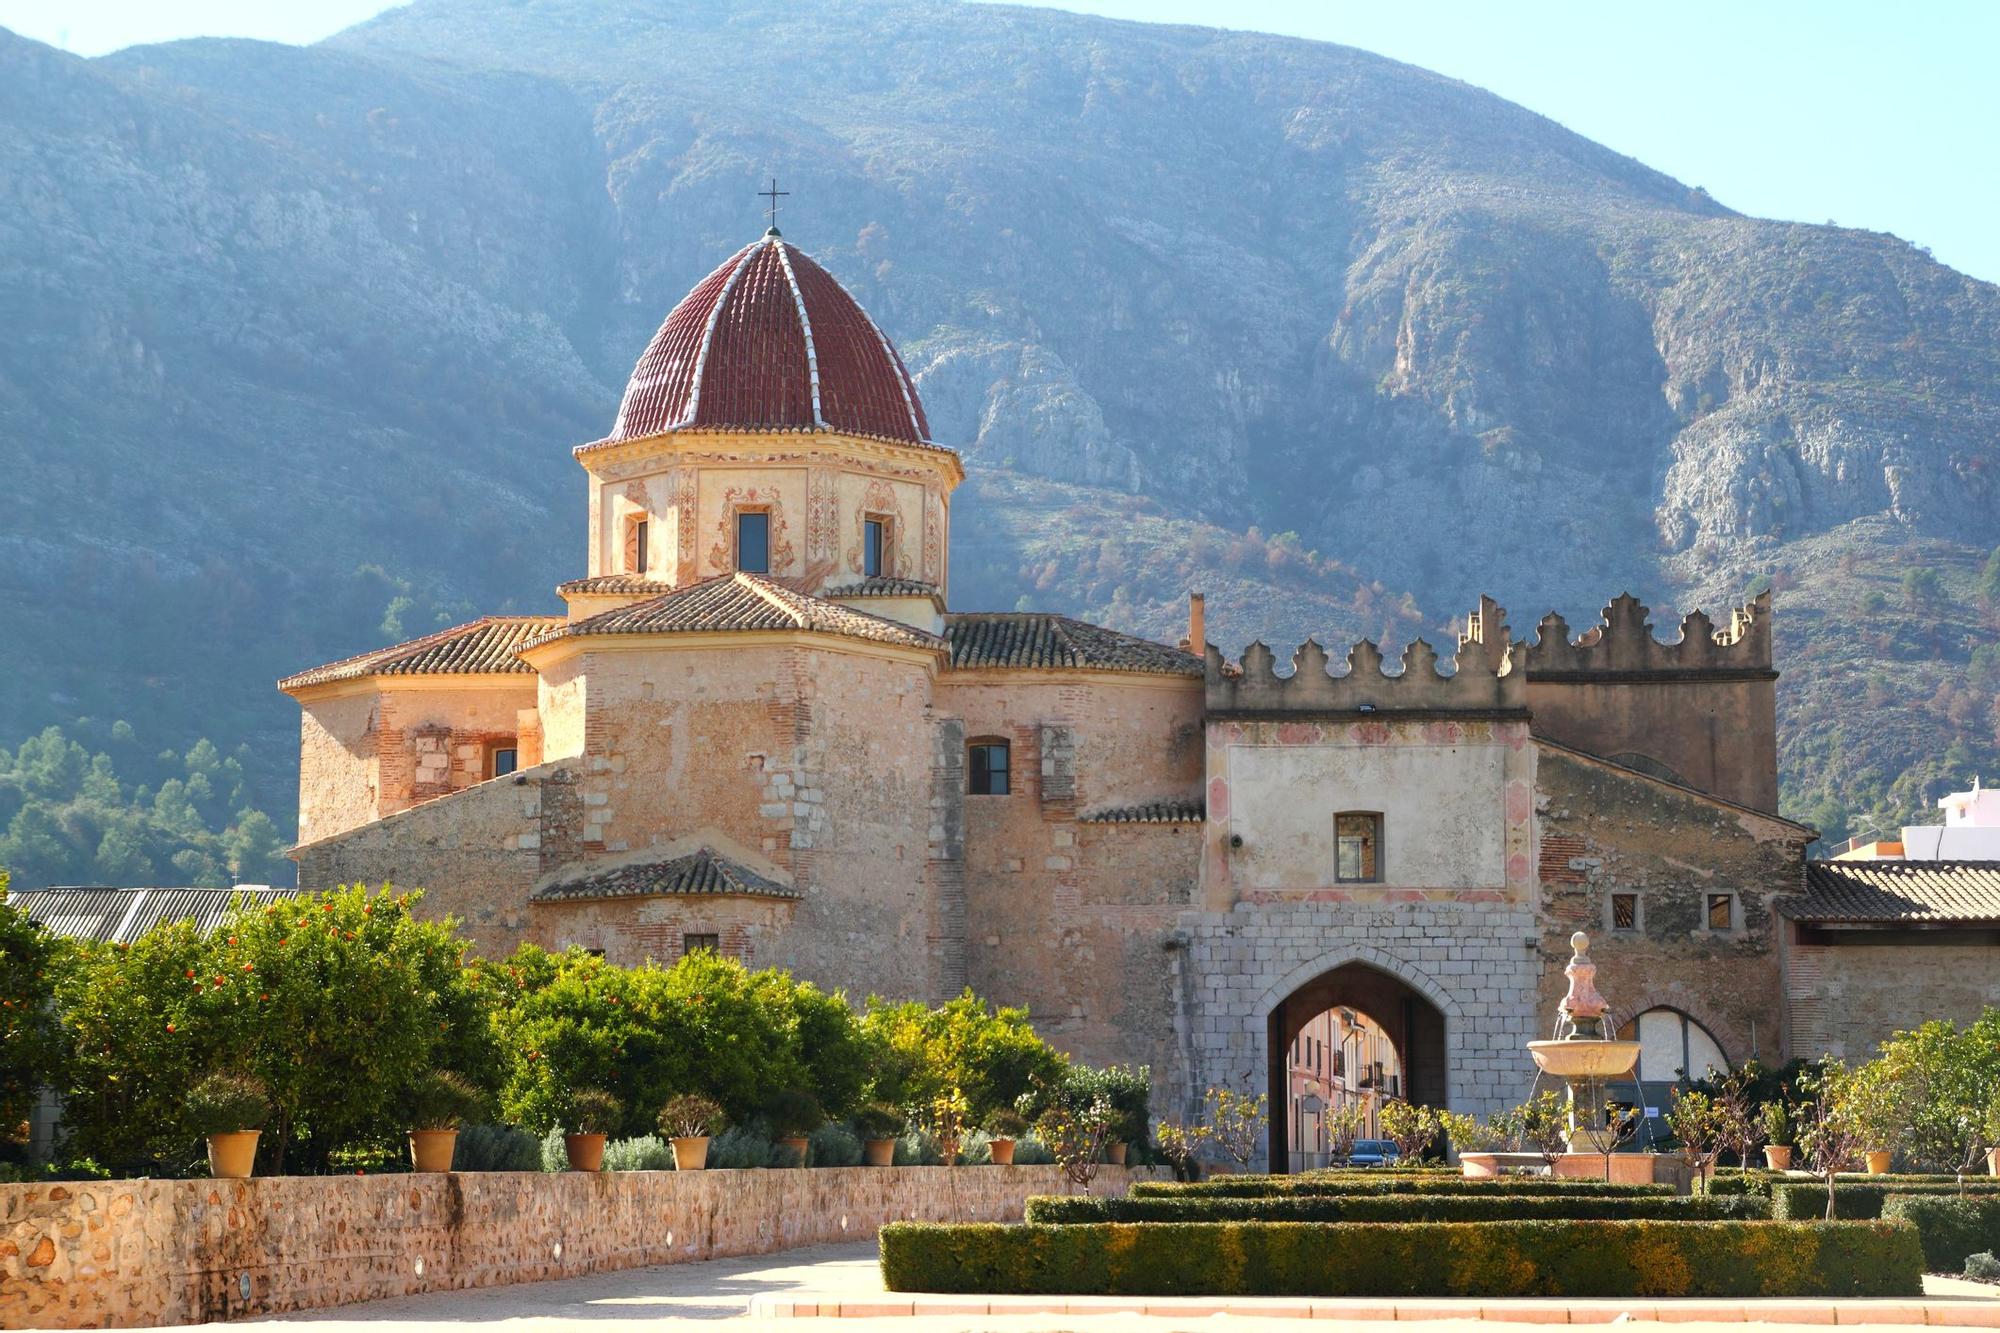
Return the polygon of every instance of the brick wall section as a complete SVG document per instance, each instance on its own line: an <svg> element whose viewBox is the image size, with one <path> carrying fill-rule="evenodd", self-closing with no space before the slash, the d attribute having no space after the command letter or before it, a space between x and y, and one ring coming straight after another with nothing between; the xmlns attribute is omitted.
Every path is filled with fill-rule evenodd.
<svg viewBox="0 0 2000 1333"><path fill-rule="evenodd" d="M426 1292L507 1284L868 1238L888 1220L1019 1221L1026 1196L1065 1191L1057 1167L977 1167L530 1174L502 1173L260 1179L242 1182L133 1180L56 1185L0 1185L0 1328L134 1327L260 1316ZM1106 1167L1099 1190L1121 1194L1136 1173Z"/></svg>

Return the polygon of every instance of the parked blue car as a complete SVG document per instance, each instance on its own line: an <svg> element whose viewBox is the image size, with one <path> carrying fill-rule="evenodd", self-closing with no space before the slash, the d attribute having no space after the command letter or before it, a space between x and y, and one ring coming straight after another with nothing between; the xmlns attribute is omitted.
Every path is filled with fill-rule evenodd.
<svg viewBox="0 0 2000 1333"><path fill-rule="evenodd" d="M1346 1165L1354 1167L1371 1167L1392 1165L1399 1161L1401 1155L1394 1142L1383 1139L1356 1139L1346 1161Z"/></svg>

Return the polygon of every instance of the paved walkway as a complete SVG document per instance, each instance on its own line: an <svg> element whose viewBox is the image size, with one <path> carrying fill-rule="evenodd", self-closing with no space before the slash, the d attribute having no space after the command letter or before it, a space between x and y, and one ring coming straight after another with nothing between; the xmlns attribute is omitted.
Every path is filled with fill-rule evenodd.
<svg viewBox="0 0 2000 1333"><path fill-rule="evenodd" d="M1924 1300L1820 1301L1351 1301L1264 1299L974 1298L893 1296L882 1290L873 1241L793 1250L781 1254L628 1270L574 1279L398 1298L268 1320L209 1325L214 1330L296 1333L307 1323L320 1333L492 1326L506 1333L575 1330L581 1333L616 1333L678 1320L733 1320L729 1333L954 1333L973 1329L1007 1333L1174 1333L1184 1329L1223 1333L1297 1333L1301 1317L1364 1329L1387 1320L1421 1323L1427 1333L1474 1333L1486 1321L1580 1323L1664 1322L1758 1324L1759 1333L1782 1328L1864 1324L2000 1328L2000 1288L1946 1279L1927 1279Z"/></svg>

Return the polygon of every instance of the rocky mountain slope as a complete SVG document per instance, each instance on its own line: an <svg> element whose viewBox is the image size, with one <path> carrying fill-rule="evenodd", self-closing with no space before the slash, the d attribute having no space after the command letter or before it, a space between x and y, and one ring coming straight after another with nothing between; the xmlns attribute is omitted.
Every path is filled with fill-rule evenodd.
<svg viewBox="0 0 2000 1333"><path fill-rule="evenodd" d="M2000 294L1888 235L1757 220L1476 88L1340 46L936 0L422 0L312 48L192 40L84 62L0 32L0 457L12 520L0 527L0 746L77 716L142 718L165 741L251 742L250 782L266 809L290 806L295 718L274 677L475 611L535 609L582 566L581 476L566 451L608 427L628 367L673 301L761 224L753 191L774 171L791 192L781 224L855 290L913 363L938 437L967 450L954 599L963 606L1034 603L1173 638L1189 582L1207 586L1216 641L1448 637L1451 617L1490 590L1524 631L1551 606L1578 625L1625 587L1660 609L1725 603L1764 579L1778 585L1787 808L1836 828L1901 816L1995 757L1992 686L1972 655L1996 638L1984 563L2000 536L1993 491L2000 397Z"/></svg>

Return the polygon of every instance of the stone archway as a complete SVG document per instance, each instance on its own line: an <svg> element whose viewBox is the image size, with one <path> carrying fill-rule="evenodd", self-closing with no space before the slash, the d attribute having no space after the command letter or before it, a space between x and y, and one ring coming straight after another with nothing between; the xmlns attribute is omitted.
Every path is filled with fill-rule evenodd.
<svg viewBox="0 0 2000 1333"><path fill-rule="evenodd" d="M1292 989L1265 1002L1265 1046L1269 1100L1269 1164L1274 1173L1290 1170L1290 1085L1286 1055L1305 1024L1328 1010L1350 1009L1373 1020L1387 1035L1399 1059L1403 1080L1398 1092L1412 1102L1441 1106L1450 1105L1450 1061L1448 1051L1452 1025L1435 988L1422 988L1382 963L1351 957L1301 979L1287 977Z"/></svg>

